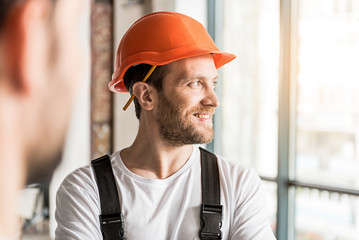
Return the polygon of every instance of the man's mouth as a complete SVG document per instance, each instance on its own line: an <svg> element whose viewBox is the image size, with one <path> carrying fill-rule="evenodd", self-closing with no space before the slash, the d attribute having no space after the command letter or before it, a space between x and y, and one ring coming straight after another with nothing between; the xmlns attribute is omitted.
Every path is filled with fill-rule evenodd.
<svg viewBox="0 0 359 240"><path fill-rule="evenodd" d="M200 113L196 113L193 115L197 118L201 119L202 120L206 120L211 118L212 114L206 114Z"/></svg>

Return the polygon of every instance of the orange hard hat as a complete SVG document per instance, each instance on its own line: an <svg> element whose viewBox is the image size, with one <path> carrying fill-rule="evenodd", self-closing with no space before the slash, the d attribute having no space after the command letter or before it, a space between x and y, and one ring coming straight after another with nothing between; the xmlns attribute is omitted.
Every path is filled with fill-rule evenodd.
<svg viewBox="0 0 359 240"><path fill-rule="evenodd" d="M117 52L115 62L115 71L109 84L109 89L114 92L128 92L123 81L123 77L127 69L134 65L143 63L157 66L164 65L177 60L209 53L213 54L213 58L216 68L220 67L234 59L235 55L229 53L221 52L217 47L202 24L190 17L176 12L156 12L147 15L136 21L127 31L120 42Z"/></svg>

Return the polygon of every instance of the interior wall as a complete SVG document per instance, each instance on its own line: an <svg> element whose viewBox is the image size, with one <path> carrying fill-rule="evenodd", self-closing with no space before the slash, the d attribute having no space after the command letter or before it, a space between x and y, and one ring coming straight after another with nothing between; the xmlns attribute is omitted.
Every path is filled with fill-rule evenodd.
<svg viewBox="0 0 359 240"><path fill-rule="evenodd" d="M175 2L175 11L178 12L185 14L192 17L201 23L206 27L207 27L207 0L195 0L197 1L191 0L178 0L176 1Z"/></svg>

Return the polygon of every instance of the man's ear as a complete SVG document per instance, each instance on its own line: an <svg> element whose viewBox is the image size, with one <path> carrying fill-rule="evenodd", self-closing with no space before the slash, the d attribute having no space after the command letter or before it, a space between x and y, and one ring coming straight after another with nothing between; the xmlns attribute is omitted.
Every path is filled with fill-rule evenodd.
<svg viewBox="0 0 359 240"><path fill-rule="evenodd" d="M133 85L132 90L133 88L133 93L137 99L142 108L148 111L152 110L153 109L154 91L153 87L146 83L142 82L137 82Z"/></svg>
<svg viewBox="0 0 359 240"><path fill-rule="evenodd" d="M49 15L51 6L48 0L28 0L15 5L9 12L9 13L4 24L2 35L4 36L3 40L4 44L4 55L7 60L5 62L5 71L7 72L10 83L16 92L26 94L31 94L36 87L41 84L39 76L44 77L43 63L47 61L45 54L48 48L47 47L46 23Z"/></svg>

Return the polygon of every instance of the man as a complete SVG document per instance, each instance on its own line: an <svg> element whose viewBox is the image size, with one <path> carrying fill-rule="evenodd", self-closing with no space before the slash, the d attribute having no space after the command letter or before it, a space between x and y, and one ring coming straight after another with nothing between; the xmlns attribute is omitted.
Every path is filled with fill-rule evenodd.
<svg viewBox="0 0 359 240"><path fill-rule="evenodd" d="M216 181L210 184L201 183L201 172L207 172L201 167L202 157L206 154L195 145L209 143L213 137L212 117L219 102L214 90L217 80L217 68L234 59L234 55L219 51L202 25L188 16L171 12L159 12L145 16L134 23L126 33L120 43L117 54L115 72L109 86L113 92L124 92L128 90L135 95L136 116L139 120L139 127L136 139L131 146L113 154L110 159L117 188L111 192L113 198L105 200L99 192L106 192L106 188L110 188L111 182L99 188L96 181L101 182L102 177L109 177L102 171L97 171L96 164L101 161L93 162L93 167L80 168L65 179L57 194L57 205L56 218L58 222L55 239L101 239L119 222L120 231L114 231L114 239L200 239L244 239L275 239L272 232L266 215L265 198L259 177L255 172L225 160L219 156L214 156L219 172L220 190L221 216L209 210L210 214L217 215L213 229L205 230L209 215L200 208L205 194L201 194L203 187L215 188ZM118 196L121 208L117 218L106 220L103 209ZM210 238L204 236L212 234L212 230L217 236ZM201 227L201 218L204 223Z"/></svg>
<svg viewBox="0 0 359 240"><path fill-rule="evenodd" d="M79 17L84 8L84 1L63 0L59 1L43 0L0 0L0 167L0 239L17 239L21 229L20 221L16 215L18 191L23 188L26 184L48 180L58 163L65 136L74 97L79 84L79 80L83 78L84 68L84 49L81 45L79 34L80 24Z"/></svg>

